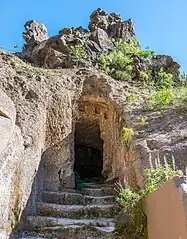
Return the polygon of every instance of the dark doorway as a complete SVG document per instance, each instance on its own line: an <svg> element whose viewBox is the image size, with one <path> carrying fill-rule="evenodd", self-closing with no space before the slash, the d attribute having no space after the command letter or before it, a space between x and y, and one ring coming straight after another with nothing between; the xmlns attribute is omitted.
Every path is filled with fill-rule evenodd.
<svg viewBox="0 0 187 239"><path fill-rule="evenodd" d="M103 142L100 136L100 128L97 122L89 121L83 121L85 122L80 122L76 123L75 134L75 160L74 171L79 175L82 180L93 178L102 178L103 160Z"/></svg>

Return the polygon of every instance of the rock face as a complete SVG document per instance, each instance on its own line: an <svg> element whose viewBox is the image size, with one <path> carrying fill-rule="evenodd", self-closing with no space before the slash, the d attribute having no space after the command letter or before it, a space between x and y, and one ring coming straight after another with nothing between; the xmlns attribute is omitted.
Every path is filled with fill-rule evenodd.
<svg viewBox="0 0 187 239"><path fill-rule="evenodd" d="M36 20L32 20L25 23L27 24L24 25L25 29L25 31L23 34L23 38L25 39L26 43L23 48L22 54L25 59L31 60L30 54L31 55L34 48L37 44L48 39L48 35L47 30L44 24L40 24L35 21Z"/></svg>
<svg viewBox="0 0 187 239"><path fill-rule="evenodd" d="M131 19L127 20L128 21L123 22L120 16L121 15L115 14L117 13L108 14L101 9L99 8L91 14L90 19L89 28L91 32L93 32L97 30L98 28L102 29L107 33L110 38L121 38L125 40L130 40L134 38L135 37L134 26L134 25Z"/></svg>
<svg viewBox="0 0 187 239"><path fill-rule="evenodd" d="M156 73L157 72L162 68L168 73L170 73L176 78L178 78L180 74L180 65L176 62L174 61L172 57L165 55L157 55L152 58L151 63L149 67L151 69Z"/></svg>

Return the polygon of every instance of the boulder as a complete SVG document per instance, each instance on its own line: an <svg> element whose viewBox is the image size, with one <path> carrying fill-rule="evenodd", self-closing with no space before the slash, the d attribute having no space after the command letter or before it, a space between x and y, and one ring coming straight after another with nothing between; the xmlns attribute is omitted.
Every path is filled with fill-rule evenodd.
<svg viewBox="0 0 187 239"><path fill-rule="evenodd" d="M104 52L108 50L113 48L114 46L110 39L109 38L107 34L103 29L99 28L97 29L93 32L92 33L90 37L90 39L97 43Z"/></svg>
<svg viewBox="0 0 187 239"><path fill-rule="evenodd" d="M34 42L41 42L47 39L48 39L48 34L47 29L44 24L40 24L35 21L36 20L32 20L25 23L27 24L24 25L25 29L25 32L23 33L23 37L27 43Z"/></svg>
<svg viewBox="0 0 187 239"><path fill-rule="evenodd" d="M108 14L101 9L99 8L91 14L90 19L89 28L91 32L93 32L97 30L98 28L102 29L107 33L109 37L116 38L121 38L126 40L130 40L134 38L135 36L134 25L131 19L128 20L123 22L120 15L119 15L115 13Z"/></svg>
<svg viewBox="0 0 187 239"><path fill-rule="evenodd" d="M25 32L23 32L23 38L25 39L26 43L27 44L24 44L22 51L22 57L27 60L30 61L31 61L31 58L32 52L35 46L37 46L37 44L44 41L48 39L48 34L47 29L44 24L40 24L38 23L34 20L31 20L27 22L26 23L24 26L25 28Z"/></svg>
<svg viewBox="0 0 187 239"><path fill-rule="evenodd" d="M170 73L174 75L176 79L180 74L180 65L175 61L174 61L172 57L167 55L155 55L151 60L151 62L149 68L156 72L157 72L162 68L168 73Z"/></svg>

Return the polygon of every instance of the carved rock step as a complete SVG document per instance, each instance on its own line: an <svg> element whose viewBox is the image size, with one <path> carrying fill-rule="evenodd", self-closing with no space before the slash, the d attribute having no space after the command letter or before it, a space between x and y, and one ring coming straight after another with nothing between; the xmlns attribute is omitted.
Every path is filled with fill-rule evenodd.
<svg viewBox="0 0 187 239"><path fill-rule="evenodd" d="M114 189L111 187L105 187L107 188L103 187L105 188L88 188L82 189L82 193L85 195L93 196L98 197L100 197L110 195L114 195L115 193Z"/></svg>
<svg viewBox="0 0 187 239"><path fill-rule="evenodd" d="M26 224L25 226L26 230L34 230L38 228L51 227L62 226L74 225L85 226L104 227L114 227L114 219L107 218L91 219L79 219L61 218L46 217L40 216L29 216L28 218L27 216Z"/></svg>
<svg viewBox="0 0 187 239"><path fill-rule="evenodd" d="M90 188L106 188L110 187L113 188L114 186L115 185L104 183L105 184L101 183L102 184L92 182L90 183L86 183L89 189Z"/></svg>
<svg viewBox="0 0 187 239"><path fill-rule="evenodd" d="M66 205L80 205L78 204L87 205L96 204L100 205L113 204L115 201L115 196L107 196L97 197L84 195L77 193L58 192L49 192L47 191L43 193L43 201L49 203L59 204Z"/></svg>
<svg viewBox="0 0 187 239"><path fill-rule="evenodd" d="M25 237L21 237L21 239L47 239L47 238L35 236L34 237L32 236L23 236Z"/></svg>
<svg viewBox="0 0 187 239"><path fill-rule="evenodd" d="M38 210L38 214L42 216L56 217L73 218L77 219L84 218L103 218L101 217L111 218L115 216L115 210L114 205L89 205L85 206L81 205L63 205L48 203L42 203L38 205L37 204Z"/></svg>
<svg viewBox="0 0 187 239"><path fill-rule="evenodd" d="M43 238L52 239L71 239L69 238L78 239L100 239L98 238L107 239L111 239L113 235L114 227L91 227L85 226L71 225L67 225L69 226L59 227L49 227L37 229L33 231L28 231L24 233L24 238L29 238L29 236L32 236L38 239L41 237Z"/></svg>

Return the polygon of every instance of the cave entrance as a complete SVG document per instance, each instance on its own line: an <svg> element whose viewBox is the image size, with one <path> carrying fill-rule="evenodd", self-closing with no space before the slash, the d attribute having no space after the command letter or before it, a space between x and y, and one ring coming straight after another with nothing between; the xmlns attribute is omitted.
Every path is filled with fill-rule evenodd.
<svg viewBox="0 0 187 239"><path fill-rule="evenodd" d="M75 128L75 158L74 171L79 175L82 180L88 180L93 179L98 180L102 180L103 160L103 141L101 138L100 132L100 128L98 122L94 121L86 121L82 122L77 122Z"/></svg>

